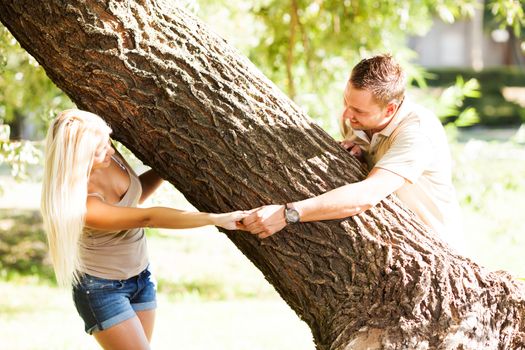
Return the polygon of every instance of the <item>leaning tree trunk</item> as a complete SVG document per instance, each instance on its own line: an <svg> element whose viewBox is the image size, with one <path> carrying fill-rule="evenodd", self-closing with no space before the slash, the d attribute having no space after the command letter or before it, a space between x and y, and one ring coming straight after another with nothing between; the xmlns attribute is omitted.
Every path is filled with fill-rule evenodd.
<svg viewBox="0 0 525 350"><path fill-rule="evenodd" d="M0 0L0 19L24 47L45 69L48 75L79 107L100 114L113 128L115 137L180 190L192 204L202 211L227 211L303 199L363 178L366 174L360 166L249 62L191 15L162 1L73 0L10 1ZM521 286L506 273L493 273L454 253L422 225L392 197L366 212L348 219L294 225L265 240L243 233L230 234L229 238L261 271L282 297L311 328L318 349L524 349L524 294Z"/></svg>

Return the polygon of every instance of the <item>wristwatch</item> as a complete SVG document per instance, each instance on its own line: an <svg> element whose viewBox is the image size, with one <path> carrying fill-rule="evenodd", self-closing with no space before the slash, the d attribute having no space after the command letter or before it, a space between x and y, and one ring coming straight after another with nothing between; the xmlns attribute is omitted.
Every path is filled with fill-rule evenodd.
<svg viewBox="0 0 525 350"><path fill-rule="evenodd" d="M298 211L294 208L292 206L289 202L285 206L284 214L286 223L288 224L301 222L300 221L300 216Z"/></svg>

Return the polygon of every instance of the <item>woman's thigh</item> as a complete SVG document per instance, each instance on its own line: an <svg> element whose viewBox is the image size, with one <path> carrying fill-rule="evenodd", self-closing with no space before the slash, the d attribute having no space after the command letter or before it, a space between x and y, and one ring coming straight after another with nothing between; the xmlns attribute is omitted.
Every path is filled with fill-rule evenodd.
<svg viewBox="0 0 525 350"><path fill-rule="evenodd" d="M155 309L150 310L140 311L135 311L142 325L145 334L149 342L151 342L151 340L153 332L155 320Z"/></svg>
<svg viewBox="0 0 525 350"><path fill-rule="evenodd" d="M140 319L136 316L104 330L93 333L93 335L100 345L106 350L149 350L150 348L148 339L145 333Z"/></svg>

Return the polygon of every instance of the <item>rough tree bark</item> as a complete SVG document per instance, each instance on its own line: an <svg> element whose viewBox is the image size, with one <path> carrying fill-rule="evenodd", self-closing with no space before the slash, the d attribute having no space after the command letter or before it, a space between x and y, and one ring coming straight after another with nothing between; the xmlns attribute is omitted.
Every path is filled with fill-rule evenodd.
<svg viewBox="0 0 525 350"><path fill-rule="evenodd" d="M223 211L302 199L363 178L365 173L357 161L349 156L249 62L191 15L162 1L70 0L0 0L0 19L24 47L45 69L48 75L79 107L99 114L111 124L115 137L172 183L201 211ZM522 286L507 274L490 272L455 254L435 237L392 197L365 213L348 219L295 225L263 241L244 233L230 234L229 238L262 272L283 298L310 327L318 349L524 349L524 295Z"/></svg>

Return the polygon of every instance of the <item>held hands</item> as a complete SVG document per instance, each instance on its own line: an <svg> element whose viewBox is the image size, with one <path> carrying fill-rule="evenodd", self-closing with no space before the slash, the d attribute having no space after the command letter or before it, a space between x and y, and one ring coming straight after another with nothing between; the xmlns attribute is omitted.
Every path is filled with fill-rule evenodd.
<svg viewBox="0 0 525 350"><path fill-rule="evenodd" d="M242 220L250 214L250 211L237 211L221 214L213 214L214 225L221 227L228 230L246 230L243 224L242 225Z"/></svg>
<svg viewBox="0 0 525 350"><path fill-rule="evenodd" d="M270 236L284 228L286 225L284 214L285 205L266 205L251 211L249 216L245 217L242 221L244 225L244 229L257 236L262 239Z"/></svg>
<svg viewBox="0 0 525 350"><path fill-rule="evenodd" d="M248 211L239 211L221 214L213 214L214 225L230 230L243 230L248 231L262 239L270 236L284 228L287 224L285 220L284 213L285 205L267 205Z"/></svg>

